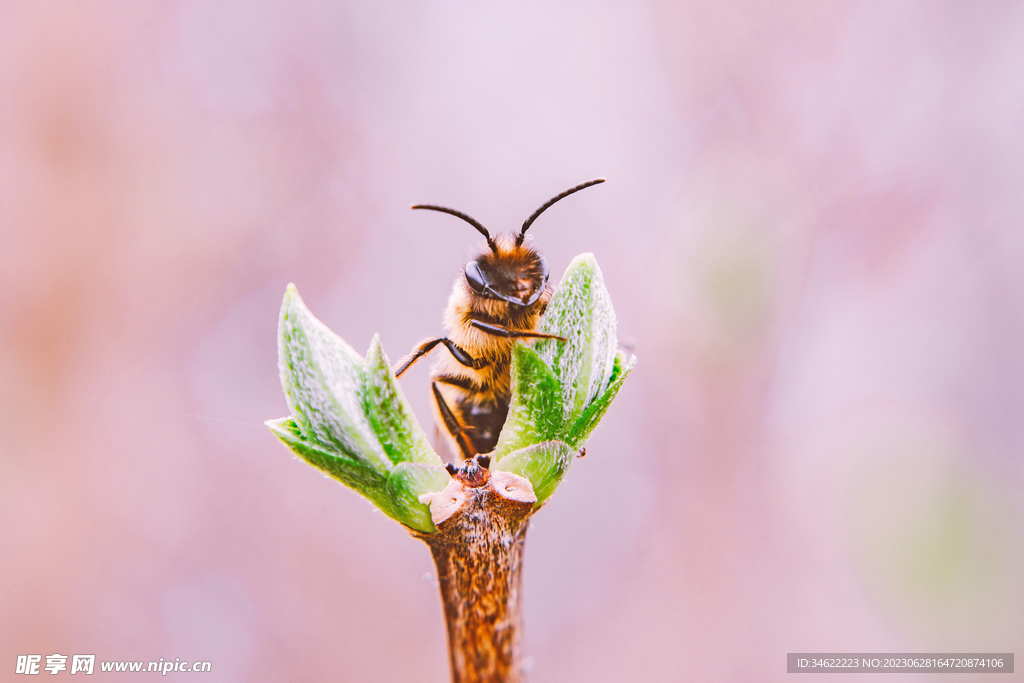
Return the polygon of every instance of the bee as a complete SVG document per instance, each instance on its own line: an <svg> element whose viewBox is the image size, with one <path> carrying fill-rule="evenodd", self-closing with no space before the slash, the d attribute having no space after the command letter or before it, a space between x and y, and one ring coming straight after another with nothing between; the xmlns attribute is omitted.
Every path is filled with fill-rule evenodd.
<svg viewBox="0 0 1024 683"><path fill-rule="evenodd" d="M432 389L440 424L455 443L464 459L493 451L508 413L511 394L510 364L514 346L518 339L565 339L534 330L554 291L548 285L550 273L546 260L536 249L524 243L527 231L538 217L555 203L583 189L605 182L605 178L597 178L568 189L547 201L524 222L518 234L493 237L481 223L464 213L450 208L432 205L415 205L410 208L442 212L459 218L473 226L485 238L487 247L465 265L463 274L456 279L443 320L447 336L426 339L396 366L395 374L398 378L414 363L441 344L450 352L439 359L432 374Z"/></svg>

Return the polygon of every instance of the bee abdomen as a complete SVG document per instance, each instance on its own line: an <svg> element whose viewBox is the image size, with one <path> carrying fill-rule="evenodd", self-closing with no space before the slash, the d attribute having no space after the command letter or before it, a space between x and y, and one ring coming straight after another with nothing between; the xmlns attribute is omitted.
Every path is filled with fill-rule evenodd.
<svg viewBox="0 0 1024 683"><path fill-rule="evenodd" d="M475 402L470 394L456 404L467 435L476 453L489 453L494 450L501 430L507 417L509 406L508 401L493 401L482 403Z"/></svg>

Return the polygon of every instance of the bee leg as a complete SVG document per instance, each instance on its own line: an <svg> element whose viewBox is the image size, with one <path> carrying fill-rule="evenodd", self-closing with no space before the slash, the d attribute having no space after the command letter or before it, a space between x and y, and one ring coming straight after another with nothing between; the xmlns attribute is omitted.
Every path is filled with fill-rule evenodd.
<svg viewBox="0 0 1024 683"><path fill-rule="evenodd" d="M447 430L456 441L463 455L463 459L468 459L474 456L475 452L468 438L439 390L437 382L432 382L432 390L443 421Z"/></svg>
<svg viewBox="0 0 1024 683"><path fill-rule="evenodd" d="M565 338L555 335L531 331L517 330L513 330L494 324L482 322L478 320L472 319L468 323L473 327L489 334L496 336L508 338L533 338L556 339L566 342Z"/></svg>
<svg viewBox="0 0 1024 683"><path fill-rule="evenodd" d="M414 363L432 350L439 344L443 344L460 364L475 369L479 369L487 365L487 361L483 359L475 359L463 349L447 338L437 338L424 341L401 363L395 371L396 378L400 376Z"/></svg>
<svg viewBox="0 0 1024 683"><path fill-rule="evenodd" d="M430 352L437 344L441 342L440 338L428 340L423 342L401 362L394 371L396 378L401 376L404 372L420 358Z"/></svg>

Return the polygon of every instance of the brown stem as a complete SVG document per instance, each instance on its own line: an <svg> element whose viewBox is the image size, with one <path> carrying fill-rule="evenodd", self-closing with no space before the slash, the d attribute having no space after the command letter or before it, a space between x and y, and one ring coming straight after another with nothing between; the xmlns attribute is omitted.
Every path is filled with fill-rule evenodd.
<svg viewBox="0 0 1024 683"><path fill-rule="evenodd" d="M528 482L520 477L499 472L491 473L469 462L456 472L453 482L430 504L438 532L431 534L415 534L430 546L436 566L447 626L453 683L517 683L522 680L521 602L520 597L522 557L528 519L536 499Z"/></svg>

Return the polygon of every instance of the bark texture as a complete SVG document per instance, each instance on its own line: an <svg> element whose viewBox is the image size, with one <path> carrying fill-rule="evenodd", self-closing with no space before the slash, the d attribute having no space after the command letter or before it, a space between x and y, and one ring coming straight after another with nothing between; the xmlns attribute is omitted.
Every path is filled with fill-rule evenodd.
<svg viewBox="0 0 1024 683"><path fill-rule="evenodd" d="M430 534L415 534L430 546L436 566L447 626L451 669L454 683L519 683L522 679L521 603L520 598L522 557L528 518L533 508L532 502L510 498L502 479L468 460L455 475L465 497L455 513L437 524L437 532Z"/></svg>

